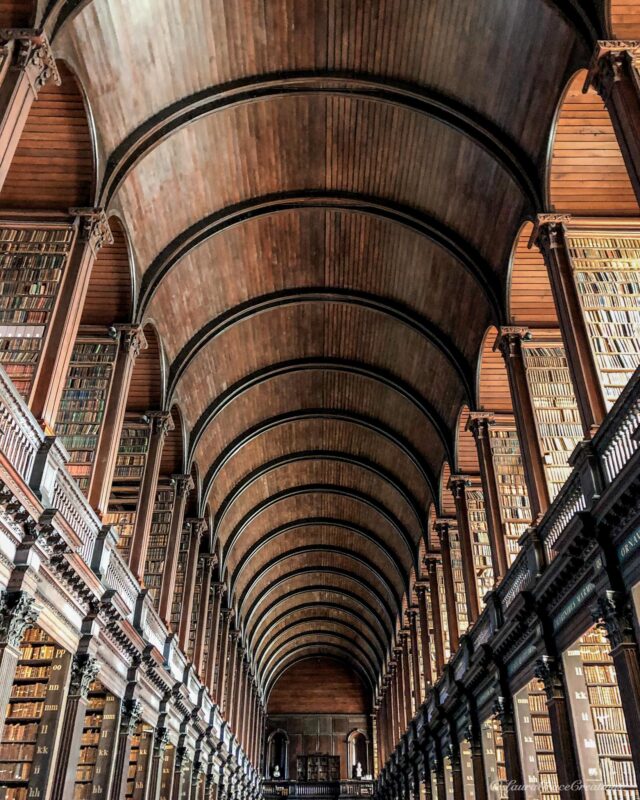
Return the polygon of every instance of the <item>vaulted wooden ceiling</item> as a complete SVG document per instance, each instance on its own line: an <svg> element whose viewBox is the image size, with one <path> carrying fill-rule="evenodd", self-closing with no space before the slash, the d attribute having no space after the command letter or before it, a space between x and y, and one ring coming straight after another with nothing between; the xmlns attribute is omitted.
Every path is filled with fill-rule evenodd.
<svg viewBox="0 0 640 800"><path fill-rule="evenodd" d="M570 76L586 64L603 27L600 4L570 0L306 0L74 0L60 3L54 46L79 77L95 121L100 181L95 201L118 214L129 234L135 259L138 319L154 323L167 365L166 406L179 405L203 483L202 507L209 501L231 598L264 688L268 689L284 667L309 654L340 656L375 684L387 654L445 459L452 463L460 407L477 407L474 376L486 329L505 320L509 256L522 222L543 207L547 147L557 103Z"/></svg>

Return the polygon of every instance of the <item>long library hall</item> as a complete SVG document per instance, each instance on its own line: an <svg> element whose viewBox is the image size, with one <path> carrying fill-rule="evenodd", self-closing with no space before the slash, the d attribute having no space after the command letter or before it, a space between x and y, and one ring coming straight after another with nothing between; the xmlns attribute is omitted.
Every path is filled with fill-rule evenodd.
<svg viewBox="0 0 640 800"><path fill-rule="evenodd" d="M0 800L630 800L640 798L640 0L0 0Z"/></svg>

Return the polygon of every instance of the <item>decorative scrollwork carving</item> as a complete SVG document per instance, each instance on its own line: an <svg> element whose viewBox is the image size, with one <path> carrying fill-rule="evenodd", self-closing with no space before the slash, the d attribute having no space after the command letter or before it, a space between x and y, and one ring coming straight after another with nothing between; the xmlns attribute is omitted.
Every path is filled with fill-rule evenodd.
<svg viewBox="0 0 640 800"><path fill-rule="evenodd" d="M74 654L71 670L71 674L69 688L69 694L79 696L86 699L92 683L95 679L99 671L99 663L97 659L86 653Z"/></svg>
<svg viewBox="0 0 640 800"><path fill-rule="evenodd" d="M0 641L17 648L21 643L25 630L37 621L39 614L39 609L36 604L34 598L21 591L15 592L3 591L0 596Z"/></svg>

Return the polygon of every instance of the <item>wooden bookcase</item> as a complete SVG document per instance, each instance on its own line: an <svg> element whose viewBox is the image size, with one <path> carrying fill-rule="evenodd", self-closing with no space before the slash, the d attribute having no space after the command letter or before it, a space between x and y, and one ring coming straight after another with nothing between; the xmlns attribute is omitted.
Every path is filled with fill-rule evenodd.
<svg viewBox="0 0 640 800"><path fill-rule="evenodd" d="M171 800L172 794L172 789L174 777L175 759L176 751L174 745L170 743L166 746L163 758L161 772L159 800Z"/></svg>
<svg viewBox="0 0 640 800"><path fill-rule="evenodd" d="M460 741L460 749L461 765L463 780L463 786L464 800L475 800L476 795L475 788L472 757L470 745L467 740Z"/></svg>
<svg viewBox="0 0 640 800"><path fill-rule="evenodd" d="M0 223L0 361L22 396L28 400L35 376L48 326L55 308L60 286L74 241L74 228L67 224L15 224L4 221Z"/></svg>
<svg viewBox="0 0 640 800"><path fill-rule="evenodd" d="M169 538L175 500L175 489L169 482L161 482L158 487L151 524L149 542L145 566L144 583L156 610L158 610Z"/></svg>
<svg viewBox="0 0 640 800"><path fill-rule="evenodd" d="M559 786L546 695L543 684L534 678L515 695L515 707L518 736L524 779L527 789L527 796L541 800L560 800Z"/></svg>
<svg viewBox="0 0 640 800"><path fill-rule="evenodd" d="M610 409L640 362L640 236L638 231L574 230L570 227L566 235L567 246L582 312L590 339L593 356L599 376L606 407Z"/></svg>
<svg viewBox="0 0 640 800"><path fill-rule="evenodd" d="M446 593L445 589L443 568L441 563L437 563L436 572L438 586L440 607L441 624L443 636L444 661L447 662L451 656L451 644L447 614ZM438 675L437 670L434 670L434 675ZM466 614L466 605L465 612Z"/></svg>
<svg viewBox="0 0 640 800"><path fill-rule="evenodd" d="M199 559L196 574L193 596L189 634L186 651L187 658L191 661L193 661L200 611L200 606L202 586L204 575L204 568L202 559Z"/></svg>
<svg viewBox="0 0 640 800"><path fill-rule="evenodd" d="M34 626L26 630L20 647L21 653L12 687L0 749L0 800L27 800L34 797L43 797L50 782L51 771L56 755L57 730L63 716L64 702L71 660L70 654L58 645L39 627Z"/></svg>
<svg viewBox="0 0 640 800"><path fill-rule="evenodd" d="M111 388L115 362L118 351L118 344L105 329L84 327L80 330L75 343L57 418L56 429L70 455L69 471L77 480L82 491L87 494L94 466L94 460L102 424Z"/></svg>
<svg viewBox="0 0 640 800"><path fill-rule="evenodd" d="M77 769L73 800L88 800L98 794L106 794L109 784L112 762L115 751L119 720L120 702L114 695L107 691L99 681L94 681L91 685L88 697L88 706L85 716L79 761ZM101 792L96 792L94 787L100 787Z"/></svg>
<svg viewBox="0 0 640 800"><path fill-rule="evenodd" d="M449 538L453 579L456 602L456 614L458 622L459 634L461 635L469 628L469 623L464 580L459 532L456 525L449 525Z"/></svg>
<svg viewBox="0 0 640 800"><path fill-rule="evenodd" d="M570 475L572 470L568 462L569 457L583 437L583 431L572 381L564 347L558 334L535 331L533 341L524 343L523 352L527 380L535 417L536 427L550 499L553 501Z"/></svg>
<svg viewBox="0 0 640 800"><path fill-rule="evenodd" d="M189 547L190 529L183 529L180 541L180 545L177 563L174 590L174 594L172 603L170 623L171 629L174 633L178 634L183 610L183 600L185 576L187 565Z"/></svg>
<svg viewBox="0 0 640 800"><path fill-rule="evenodd" d="M150 439L151 422L143 420L140 415L127 413L121 433L108 510L104 517L104 525L112 525L118 532L118 548L128 557L136 521L141 483L144 473Z"/></svg>
<svg viewBox="0 0 640 800"><path fill-rule="evenodd" d="M497 484L501 518L505 534L505 543L509 565L514 561L519 551L519 541L525 530L531 523L532 519L519 441L514 420L497 420L489 429L490 445Z"/></svg>
<svg viewBox="0 0 640 800"><path fill-rule="evenodd" d="M471 534L474 559L474 568L479 599L481 600L492 590L494 582L494 576L488 531L488 527L483 492L479 487L470 486L465 489L468 512L468 521Z"/></svg>
<svg viewBox="0 0 640 800"><path fill-rule="evenodd" d="M313 754L298 756L296 760L297 774L297 780L303 782L336 782L340 780L340 757L336 756L318 753Z"/></svg>
<svg viewBox="0 0 640 800"><path fill-rule="evenodd" d="M581 736L578 742L578 752L584 772L591 775L594 771L600 773L594 782L602 781L606 800L638 800L637 784L615 670L610 653L610 646L604 634L596 627L580 638L567 655L567 679L574 703L572 712L581 725Z"/></svg>
<svg viewBox="0 0 640 800"><path fill-rule="evenodd" d="M489 718L482 726L482 741L488 796L492 800L506 800L508 796L508 783L506 771L502 733L500 722L495 718Z"/></svg>
<svg viewBox="0 0 640 800"><path fill-rule="evenodd" d="M125 795L125 800L144 800L153 743L153 730L143 722L138 724L132 737Z"/></svg>

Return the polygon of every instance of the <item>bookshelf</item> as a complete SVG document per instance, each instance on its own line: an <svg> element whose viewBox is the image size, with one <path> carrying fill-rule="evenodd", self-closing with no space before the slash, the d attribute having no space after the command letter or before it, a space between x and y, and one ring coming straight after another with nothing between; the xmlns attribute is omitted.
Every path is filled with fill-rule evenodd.
<svg viewBox="0 0 640 800"><path fill-rule="evenodd" d="M514 424L497 423L489 427L489 438L498 491L501 518L505 534L505 543L509 566L513 563L519 551L519 541L524 532L531 523L532 519L518 435Z"/></svg>
<svg viewBox="0 0 640 800"><path fill-rule="evenodd" d="M70 655L37 626L26 629L20 648L20 655L7 709L7 715L0 745L0 800L26 800L33 797L43 797L49 784L50 772L54 760L57 728L62 719L65 695L70 666Z"/></svg>
<svg viewBox="0 0 640 800"><path fill-rule="evenodd" d="M70 455L69 471L76 479L82 491L86 494L89 488L99 436L111 387L118 345L106 330L82 328L76 339L57 418L56 429Z"/></svg>
<svg viewBox="0 0 640 800"><path fill-rule="evenodd" d="M88 696L88 705L86 710L74 791L73 800L88 800L96 795L95 787L101 787L101 795L108 786L111 765L116 742L120 703L98 680L91 684Z"/></svg>
<svg viewBox="0 0 640 800"><path fill-rule="evenodd" d="M318 753L313 754L298 756L296 760L296 764L297 780L304 782L335 782L340 780L340 757L336 756Z"/></svg>
<svg viewBox="0 0 640 800"><path fill-rule="evenodd" d="M203 674L206 669L206 665L208 664L210 647L211 647L211 641L212 623L214 611L214 592L210 589L208 599L207 623L204 640L203 649L203 657L202 661L203 667ZM201 676L204 681L204 674Z"/></svg>
<svg viewBox="0 0 640 800"><path fill-rule="evenodd" d="M37 369L47 328L55 308L58 293L74 240L74 229L68 225L24 226L1 223L0 228L0 361L22 396L28 400Z"/></svg>
<svg viewBox="0 0 640 800"><path fill-rule="evenodd" d="M429 632L429 658L431 669L431 675L434 683L437 678L438 674L436 657L434 624L433 609L432 602L430 601L426 603L427 617L427 624Z"/></svg>
<svg viewBox="0 0 640 800"><path fill-rule="evenodd" d="M149 765L153 741L153 730L144 723L138 723L132 736L125 794L125 800L144 800Z"/></svg>
<svg viewBox="0 0 640 800"><path fill-rule="evenodd" d="M471 534L474 559L474 569L479 599L482 600L493 587L494 581L494 574L493 570L487 520L483 493L481 489L472 486L465 488L468 513L468 521Z"/></svg>
<svg viewBox="0 0 640 800"><path fill-rule="evenodd" d="M534 411L536 427L550 498L552 502L572 472L568 461L569 457L577 445L583 438L583 431L565 351L561 342L550 339L544 340L544 334L535 334L535 343L527 342L523 344L523 354L528 385Z"/></svg>
<svg viewBox="0 0 640 800"><path fill-rule="evenodd" d="M605 635L596 627L579 639L578 648L593 730L595 744L606 800L638 800L637 784L617 680L615 668L610 653L610 646Z"/></svg>
<svg viewBox="0 0 640 800"><path fill-rule="evenodd" d="M191 612L191 618L186 653L188 660L193 661L198 626L200 613L200 603L202 591L202 586L204 578L204 560L200 558L197 565L195 582L193 594L193 600Z"/></svg>
<svg viewBox="0 0 640 800"><path fill-rule="evenodd" d="M167 550L175 501L175 489L170 483L162 481L158 487L151 524L144 576L144 584L156 610L158 610Z"/></svg>
<svg viewBox="0 0 640 800"><path fill-rule="evenodd" d="M452 768L451 758L448 756L443 756L443 770L445 790L445 795L448 800L455 800L454 790Z"/></svg>
<svg viewBox="0 0 640 800"><path fill-rule="evenodd" d="M175 746L169 742L165 749L162 763L159 800L171 800L175 761Z"/></svg>
<svg viewBox="0 0 640 800"><path fill-rule="evenodd" d="M463 781L463 790L464 800L475 800L476 795L475 790L472 755L470 745L467 740L463 740L460 744L460 749L461 765Z"/></svg>
<svg viewBox="0 0 640 800"><path fill-rule="evenodd" d="M610 409L640 362L640 237L634 232L568 231L566 235L567 245L582 312L589 336L593 356L599 377L606 406Z"/></svg>
<svg viewBox="0 0 640 800"><path fill-rule="evenodd" d="M171 629L175 634L179 633L182 609L185 576L187 565L190 535L190 530L187 526L182 532L176 569L174 592L171 611L170 625Z"/></svg>
<svg viewBox="0 0 640 800"><path fill-rule="evenodd" d="M508 796L506 770L501 726L499 720L495 718L491 718L482 725L482 736L483 754L485 761L485 770L487 783L488 797L494 800L507 800Z"/></svg>
<svg viewBox="0 0 640 800"><path fill-rule="evenodd" d="M462 559L459 533L456 525L449 525L449 538L453 579L456 602L456 612L458 623L459 635L461 635L468 629L469 625L466 597L462 564Z"/></svg>
<svg viewBox="0 0 640 800"><path fill-rule="evenodd" d="M144 472L150 439L150 423L137 414L127 413L123 424L114 474L108 510L104 517L104 525L112 525L118 531L118 547L124 555L128 557L135 525L141 484Z"/></svg>
<svg viewBox="0 0 640 800"><path fill-rule="evenodd" d="M538 800L560 800L559 786L546 695L543 684L534 678L515 695L515 710L521 758L525 782L527 786L527 797L532 797Z"/></svg>
<svg viewBox="0 0 640 800"><path fill-rule="evenodd" d="M452 655L447 614L446 591L445 592L444 576L442 564L438 562L436 568L440 608L441 623L443 635L443 641L444 659L445 663L449 660ZM434 675L438 675L437 670L434 670Z"/></svg>

